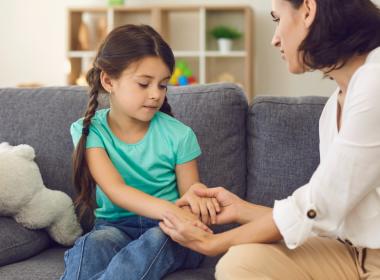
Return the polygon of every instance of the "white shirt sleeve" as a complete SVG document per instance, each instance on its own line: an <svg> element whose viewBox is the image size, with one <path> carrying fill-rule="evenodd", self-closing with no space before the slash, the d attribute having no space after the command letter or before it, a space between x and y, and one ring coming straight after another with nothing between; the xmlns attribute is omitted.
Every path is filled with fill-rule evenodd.
<svg viewBox="0 0 380 280"><path fill-rule="evenodd" d="M340 130L329 147L326 154L308 183L298 189L288 198L275 202L273 212L273 218L289 249L293 249L300 245L309 237L315 235L335 235L346 218L370 192L375 192L380 185L380 64L365 64L355 73L349 85L342 114L342 124ZM368 207L379 207L376 205L368 205Z"/></svg>

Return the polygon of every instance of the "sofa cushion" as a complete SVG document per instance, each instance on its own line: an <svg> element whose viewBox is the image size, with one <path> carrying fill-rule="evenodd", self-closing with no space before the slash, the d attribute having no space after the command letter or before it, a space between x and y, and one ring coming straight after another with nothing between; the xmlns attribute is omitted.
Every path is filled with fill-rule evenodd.
<svg viewBox="0 0 380 280"><path fill-rule="evenodd" d="M241 88L233 84L210 84L206 86L204 85L170 88L168 96L171 105L176 118L193 128L197 136L202 152L198 161L201 180L209 186L226 186L235 193L241 196L245 194L246 178L246 117L248 110L248 105L244 94Z"/></svg>
<svg viewBox="0 0 380 280"><path fill-rule="evenodd" d="M274 200L284 198L291 194L295 189L307 183L319 163L319 136L318 125L321 112L327 99L323 97L256 97L250 108L247 126L248 140L248 155L247 200L273 207Z"/></svg>
<svg viewBox="0 0 380 280"><path fill-rule="evenodd" d="M63 255L66 248L60 247L53 247L43 251L43 252L24 261L19 262L4 266L0 268L0 279L3 280L47 280L58 280L63 273L64 268Z"/></svg>
<svg viewBox="0 0 380 280"><path fill-rule="evenodd" d="M12 218L4 217L0 217L0 236L1 240L0 247L0 266L8 264L25 259L37 254L46 248L50 246L51 243L48 234L43 230L30 230L25 228L19 224L15 222Z"/></svg>

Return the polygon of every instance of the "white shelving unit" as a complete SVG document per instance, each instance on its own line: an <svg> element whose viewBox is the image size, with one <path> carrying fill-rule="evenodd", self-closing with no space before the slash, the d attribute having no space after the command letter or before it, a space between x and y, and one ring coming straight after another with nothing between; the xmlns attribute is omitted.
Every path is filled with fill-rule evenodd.
<svg viewBox="0 0 380 280"><path fill-rule="evenodd" d="M252 65L253 61L252 52L252 11L250 6L215 5L145 6L134 7L125 6L115 7L105 7L93 8L89 7L73 8L68 9L68 32L69 40L67 56L70 62L71 70L68 79L68 84L75 84L79 77L85 73L96 53L97 46L102 39L99 34L92 39L89 49L82 50L78 36L81 23L84 17L93 21L92 30L92 35L100 32L95 30L97 26L101 25L103 29L103 35L109 33L113 28L127 23L140 24L148 24L155 28L164 38L172 48L177 61L185 61L194 74L198 83L222 82L224 77L234 78L235 82L243 87L249 100L253 97L252 86ZM226 25L231 26L243 33L243 37L234 43L233 49L227 53L222 53L217 49L216 40L209 35L209 30L218 25Z"/></svg>

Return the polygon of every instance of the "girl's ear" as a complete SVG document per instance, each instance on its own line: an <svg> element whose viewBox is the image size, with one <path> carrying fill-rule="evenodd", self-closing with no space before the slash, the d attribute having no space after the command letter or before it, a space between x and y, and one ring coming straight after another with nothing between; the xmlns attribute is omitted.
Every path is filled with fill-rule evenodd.
<svg viewBox="0 0 380 280"><path fill-rule="evenodd" d="M100 76L100 80L103 88L109 93L113 92L112 91L112 80L108 75L108 74L103 71L101 71Z"/></svg>
<svg viewBox="0 0 380 280"><path fill-rule="evenodd" d="M316 0L305 0L303 6L304 4L304 21L306 28L310 28L315 19L317 9L317 5Z"/></svg>

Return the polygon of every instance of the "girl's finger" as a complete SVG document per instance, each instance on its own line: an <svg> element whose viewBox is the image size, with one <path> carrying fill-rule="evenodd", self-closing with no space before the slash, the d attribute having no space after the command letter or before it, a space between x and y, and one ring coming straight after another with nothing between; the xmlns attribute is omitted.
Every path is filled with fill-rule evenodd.
<svg viewBox="0 0 380 280"><path fill-rule="evenodd" d="M207 208L210 216L211 222L211 224L215 224L216 222L216 212L214 206L214 205L211 199L207 199Z"/></svg>
<svg viewBox="0 0 380 280"><path fill-rule="evenodd" d="M201 213L198 202L199 201L191 199L189 202L192 213L198 218L200 217L200 211Z"/></svg>
<svg viewBox="0 0 380 280"><path fill-rule="evenodd" d="M201 215L201 219L204 224L208 224L209 222L209 212L207 206L207 199L202 198L199 204Z"/></svg>
<svg viewBox="0 0 380 280"><path fill-rule="evenodd" d="M211 200L214 206L214 208L218 214L220 211L221 211L219 203L216 198L211 198Z"/></svg>

